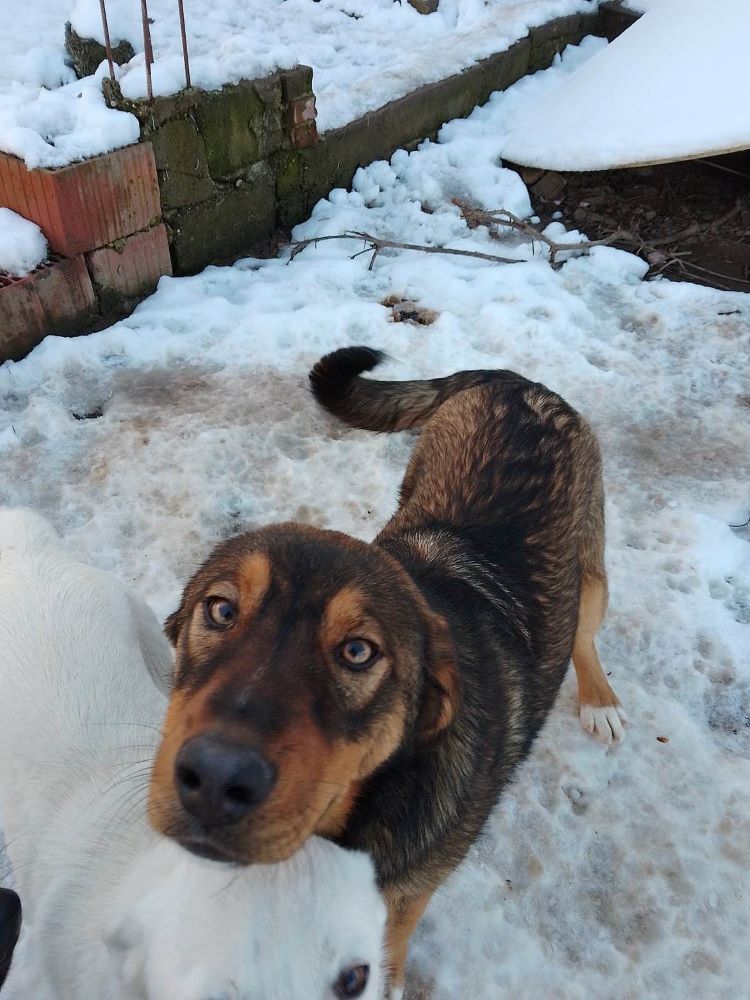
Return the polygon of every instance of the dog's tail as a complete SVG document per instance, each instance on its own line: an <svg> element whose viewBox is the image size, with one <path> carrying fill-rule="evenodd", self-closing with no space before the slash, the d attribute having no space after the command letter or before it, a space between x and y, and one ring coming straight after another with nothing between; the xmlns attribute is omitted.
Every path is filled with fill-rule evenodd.
<svg viewBox="0 0 750 1000"><path fill-rule="evenodd" d="M10 889L0 888L0 986L1 988L10 968L15 947L20 934L22 919L22 911L20 899L16 893Z"/></svg>
<svg viewBox="0 0 750 1000"><path fill-rule="evenodd" d="M372 370L387 357L383 352L366 347L360 346L340 349L323 357L314 367L309 376L313 394L320 405L350 426L375 431L398 431L423 425L446 399L467 388L502 379L526 382L522 377L511 372L484 370L460 372L447 377L416 381L378 381L362 378L361 374Z"/></svg>

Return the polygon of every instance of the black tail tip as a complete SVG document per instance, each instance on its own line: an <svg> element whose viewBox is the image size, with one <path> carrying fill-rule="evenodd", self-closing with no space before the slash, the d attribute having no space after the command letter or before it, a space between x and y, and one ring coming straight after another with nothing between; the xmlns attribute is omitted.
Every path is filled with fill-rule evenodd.
<svg viewBox="0 0 750 1000"><path fill-rule="evenodd" d="M319 401L344 398L353 380L362 373L370 371L389 357L384 352L364 346L358 346L339 349L326 355L317 362L309 374L312 392Z"/></svg>
<svg viewBox="0 0 750 1000"><path fill-rule="evenodd" d="M16 943L20 933L22 918L22 911L20 897L12 890L0 887L0 986L2 986L10 967Z"/></svg>

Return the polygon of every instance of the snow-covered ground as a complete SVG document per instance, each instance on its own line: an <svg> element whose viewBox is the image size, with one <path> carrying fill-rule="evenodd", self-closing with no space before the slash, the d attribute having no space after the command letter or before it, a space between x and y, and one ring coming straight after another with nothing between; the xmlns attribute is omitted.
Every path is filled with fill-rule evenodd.
<svg viewBox="0 0 750 1000"><path fill-rule="evenodd" d="M719 154L750 148L750 111L747 104L750 91L750 3L742 0L659 0L629 29L599 51L573 74L555 83L555 75L538 74L526 81L525 98L502 155L516 163L559 170L596 170Z"/></svg>
<svg viewBox="0 0 750 1000"><path fill-rule="evenodd" d="M533 27L561 15L594 9L598 0L441 0L438 13L420 16L405 0L225 0L185 0L186 20L193 85L209 88L301 63L313 66L321 132L337 127L418 87L464 69L477 60L504 49ZM106 109L100 90L106 64L93 76L79 83L64 62L64 23L69 19L81 35L103 38L98 0L4 0L4 24L0 39L0 148L24 158L28 166L57 166L136 141L139 129L135 117ZM155 93L173 93L185 85L176 0L149 0L155 63L153 68ZM137 52L130 64L118 73L124 93L132 98L147 94L139 0L106 0L112 44L125 37Z"/></svg>
<svg viewBox="0 0 750 1000"><path fill-rule="evenodd" d="M645 264L624 252L603 247L553 270L543 257L512 265L394 251L351 260L358 245L331 241L307 249L294 260L248 260L190 278L166 279L129 319L89 338L46 340L28 359L0 367L0 503L31 504L52 518L79 554L137 586L162 616L174 607L182 584L216 541L249 526L289 517L371 538L391 513L413 438L349 431L314 408L305 374L321 353L345 344L370 344L392 353L383 377L432 376L470 367L511 367L554 388L587 415L599 434L605 458L611 608L600 638L601 656L632 721L624 746L607 750L578 728L573 678L568 679L546 727L469 858L435 897L414 940L409 977L433 1000L584 1000L592 997L625 1000L736 1000L750 996L750 535L740 524L750 517L750 296L665 281L642 283ZM529 198L518 176L498 164L517 90L442 129L440 140L358 172L352 192L334 191L296 232L300 239L357 229L408 241L529 257L531 248L514 236L500 241L466 225L451 199L528 214ZM429 327L394 322L382 301L393 294L412 300L440 314ZM9 1000L37 1000L21 961L10 984Z"/></svg>

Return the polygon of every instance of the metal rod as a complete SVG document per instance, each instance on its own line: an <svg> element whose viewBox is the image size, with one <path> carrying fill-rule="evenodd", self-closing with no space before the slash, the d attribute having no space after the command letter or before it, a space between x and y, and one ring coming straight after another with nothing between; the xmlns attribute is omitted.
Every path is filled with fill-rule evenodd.
<svg viewBox="0 0 750 1000"><path fill-rule="evenodd" d="M185 23L184 10L184 5L183 0L178 0L178 4L182 44L184 62L186 85L187 89L191 87L191 81L188 50Z"/></svg>
<svg viewBox="0 0 750 1000"><path fill-rule="evenodd" d="M105 4L105 0L99 0L102 20L105 48L109 69L109 74L112 81L115 80L114 64Z"/></svg>
<svg viewBox="0 0 750 1000"><path fill-rule="evenodd" d="M153 102L153 94L151 70L151 65L153 62L153 52L151 42L150 30L147 4L147 0L141 0L142 25L143 29L145 62L147 87L147 94L149 102Z"/></svg>

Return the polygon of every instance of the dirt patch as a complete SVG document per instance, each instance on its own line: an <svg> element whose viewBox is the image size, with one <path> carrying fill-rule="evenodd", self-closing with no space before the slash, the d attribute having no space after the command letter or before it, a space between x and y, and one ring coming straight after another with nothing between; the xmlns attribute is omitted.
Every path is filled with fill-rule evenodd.
<svg viewBox="0 0 750 1000"><path fill-rule="evenodd" d="M530 190L532 205L544 225L557 218L568 228L580 228L591 239L602 239L618 230L626 230L628 237L614 244L638 254L650 264L649 276L663 274L673 280L686 280L726 290L750 291L750 151L726 156L648 167L607 171L563 173L516 167Z"/></svg>
<svg viewBox="0 0 750 1000"><path fill-rule="evenodd" d="M380 303L391 310L393 322L405 322L417 325L431 325L437 320L439 313L410 300L403 299L397 295L391 295Z"/></svg>

